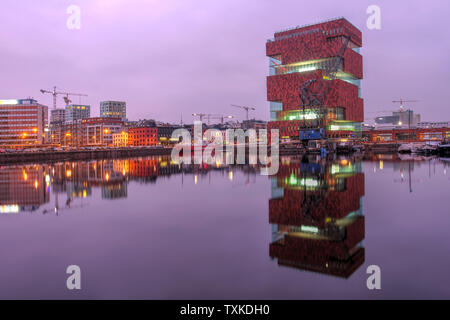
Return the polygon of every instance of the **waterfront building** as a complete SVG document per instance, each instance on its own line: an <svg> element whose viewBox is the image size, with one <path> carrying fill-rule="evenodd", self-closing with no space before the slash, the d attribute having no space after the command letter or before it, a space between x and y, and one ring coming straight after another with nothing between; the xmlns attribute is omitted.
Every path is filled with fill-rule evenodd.
<svg viewBox="0 0 450 320"><path fill-rule="evenodd" d="M48 107L38 103L33 99L29 98L27 99L16 99L0 100L0 146L5 147L20 147L35 146L44 143L45 132L48 116Z"/></svg>
<svg viewBox="0 0 450 320"><path fill-rule="evenodd" d="M113 146L116 147L124 147L128 146L129 142L128 133L128 129L125 129L125 128L120 132L113 133L112 138L113 136Z"/></svg>
<svg viewBox="0 0 450 320"><path fill-rule="evenodd" d="M450 141L450 126L436 126L426 125L422 127L407 128L409 127L396 127L374 128L364 128L363 133L363 140L367 142L383 143L398 142L400 143L405 142L413 142Z"/></svg>
<svg viewBox="0 0 450 320"><path fill-rule="evenodd" d="M158 129L155 120L138 120L133 126L128 128L128 142L130 146L154 146L158 144Z"/></svg>
<svg viewBox="0 0 450 320"><path fill-rule="evenodd" d="M97 117L93 118L82 119L81 123L83 135L83 144L86 146L113 146L113 134L116 133L121 132L123 127L123 122L121 118L106 118Z"/></svg>
<svg viewBox="0 0 450 320"><path fill-rule="evenodd" d="M174 139L172 138L172 134L175 130L180 128L180 126L168 124L158 124L157 126L158 144L163 145L167 145L180 142L179 141L179 139Z"/></svg>
<svg viewBox="0 0 450 320"><path fill-rule="evenodd" d="M420 122L421 118L420 114L414 114L413 110L400 110L392 113L392 115L386 116L380 116L375 118L375 122L378 126L383 125L390 125L404 127L413 126L417 126Z"/></svg>
<svg viewBox="0 0 450 320"><path fill-rule="evenodd" d="M359 51L362 44L362 32L344 18L339 18L312 25L301 26L282 31L276 32L273 39L269 39L266 44L266 54L269 58L270 73L267 79L267 99L270 103L270 121L268 125L268 129L276 128L280 130L280 137L285 139L298 140L302 128L318 128L327 138L361 137L361 124L364 118L363 105L363 100L361 96L361 80L363 76L363 70L362 57Z"/></svg>
<svg viewBox="0 0 450 320"><path fill-rule="evenodd" d="M65 107L65 122L70 123L74 121L83 119L88 118L90 118L90 106L88 105L80 105L70 104Z"/></svg>
<svg viewBox="0 0 450 320"><path fill-rule="evenodd" d="M266 121L251 119L249 120L244 120L242 123L242 129L244 130L253 129L257 131L261 129L267 129L267 123Z"/></svg>
<svg viewBox="0 0 450 320"><path fill-rule="evenodd" d="M54 109L50 111L49 133L47 141L52 144L60 144L63 137L61 135L63 125L64 127L65 121L65 114L66 110L61 108L59 109Z"/></svg>
<svg viewBox="0 0 450 320"><path fill-rule="evenodd" d="M122 101L103 101L101 102L100 103L100 117L107 118L120 118L124 121L126 121L126 102Z"/></svg>

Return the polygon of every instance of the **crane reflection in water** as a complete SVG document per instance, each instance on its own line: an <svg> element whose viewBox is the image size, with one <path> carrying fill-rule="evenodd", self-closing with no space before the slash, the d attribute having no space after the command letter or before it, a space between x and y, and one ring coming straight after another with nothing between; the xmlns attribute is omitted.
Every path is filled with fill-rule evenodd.
<svg viewBox="0 0 450 320"><path fill-rule="evenodd" d="M269 202L269 220L272 227L272 242L269 247L270 257L277 260L280 266L285 266L347 278L359 268L364 262L365 252L362 242L365 236L365 222L362 210L361 200L364 195L364 175L361 168L361 160L357 158L351 158L327 160L314 155L282 159L280 170L277 176L271 178L271 198Z"/></svg>

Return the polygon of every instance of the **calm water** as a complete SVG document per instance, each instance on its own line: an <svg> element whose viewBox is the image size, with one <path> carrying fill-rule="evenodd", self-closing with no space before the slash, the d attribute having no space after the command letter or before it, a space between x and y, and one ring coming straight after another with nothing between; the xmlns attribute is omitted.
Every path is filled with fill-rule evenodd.
<svg viewBox="0 0 450 320"><path fill-rule="evenodd" d="M0 298L64 298L226 299L399 298L450 298L450 162L439 159L400 159L396 156L383 156L367 159L352 157L327 161L312 157L305 159L284 157L277 177L261 176L256 167L205 166L181 168L163 157L31 165L5 166L0 167L0 251L1 255ZM69 291L66 287L66 267L73 264L80 266L82 274L82 291ZM381 267L381 290L369 291L366 286L366 267L373 264Z"/></svg>

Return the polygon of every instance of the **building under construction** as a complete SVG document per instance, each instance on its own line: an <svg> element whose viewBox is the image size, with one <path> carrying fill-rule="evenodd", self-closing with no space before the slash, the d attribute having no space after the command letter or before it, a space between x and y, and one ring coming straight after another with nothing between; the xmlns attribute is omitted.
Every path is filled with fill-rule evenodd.
<svg viewBox="0 0 450 320"><path fill-rule="evenodd" d="M270 74L267 78L267 98L270 103L271 120L267 129L279 129L281 139L297 140L341 138L359 138L361 134L361 124L364 120L363 101L361 97L361 80L363 76L362 57L359 52L362 42L362 32L344 18L339 18L316 24L298 27L274 33L274 38L267 41L266 46L266 54L269 58Z"/></svg>

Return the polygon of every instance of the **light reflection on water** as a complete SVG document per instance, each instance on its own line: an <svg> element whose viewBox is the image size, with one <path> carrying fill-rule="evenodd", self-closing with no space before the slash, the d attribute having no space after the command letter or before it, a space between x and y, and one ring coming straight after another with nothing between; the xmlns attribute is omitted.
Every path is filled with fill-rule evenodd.
<svg viewBox="0 0 450 320"><path fill-rule="evenodd" d="M0 170L0 251L3 257L0 278L0 298L274 298L302 299L307 298L449 298L446 271L450 265L447 255L449 235L448 160L433 158L399 158L396 154L365 157L341 157L325 160L318 157L282 157L278 175L270 177L260 176L257 166L196 165L182 166L172 163L168 157L158 157L2 166ZM65 288L65 268L71 264L80 265L82 272L82 290L76 293ZM366 267L372 264L380 265L382 272L382 290L377 293L366 289Z"/></svg>

